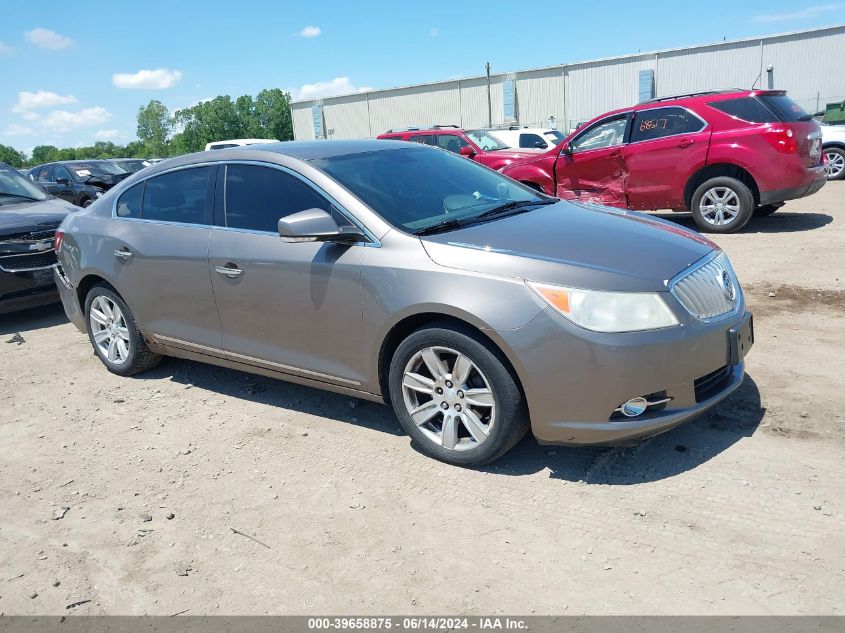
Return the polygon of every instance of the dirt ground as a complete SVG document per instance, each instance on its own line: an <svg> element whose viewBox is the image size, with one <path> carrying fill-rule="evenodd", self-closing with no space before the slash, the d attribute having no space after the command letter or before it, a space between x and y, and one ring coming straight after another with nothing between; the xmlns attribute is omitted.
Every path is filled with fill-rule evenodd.
<svg viewBox="0 0 845 633"><path fill-rule="evenodd" d="M89 343L55 307L0 318L0 614L442 614L841 614L845 612L845 187L842 181L751 224L740 234L715 238L732 258L755 316L756 338L743 388L707 416L629 449L540 447L530 436L496 465L474 471L450 467L416 453L386 407L250 375L171 358L148 374L126 380L107 373L93 354ZM25 343L5 343L17 331ZM691 218L673 217L689 227Z"/></svg>

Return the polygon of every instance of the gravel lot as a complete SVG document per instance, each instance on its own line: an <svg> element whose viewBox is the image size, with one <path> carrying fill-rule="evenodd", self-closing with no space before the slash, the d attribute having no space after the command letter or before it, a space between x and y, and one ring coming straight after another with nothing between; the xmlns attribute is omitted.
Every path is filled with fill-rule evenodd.
<svg viewBox="0 0 845 633"><path fill-rule="evenodd" d="M630 449L540 447L530 437L496 465L480 470L462 470L427 459L414 450L387 408L268 379L179 360L167 360L149 374L125 380L106 372L83 337L56 307L0 318L0 614L188 614L465 613L641 613L842 614L845 610L845 280L845 183L840 181L768 218L753 221L743 233L716 238L733 260L755 315L756 337L743 387L710 415ZM26 339L23 344L5 343L17 331Z"/></svg>

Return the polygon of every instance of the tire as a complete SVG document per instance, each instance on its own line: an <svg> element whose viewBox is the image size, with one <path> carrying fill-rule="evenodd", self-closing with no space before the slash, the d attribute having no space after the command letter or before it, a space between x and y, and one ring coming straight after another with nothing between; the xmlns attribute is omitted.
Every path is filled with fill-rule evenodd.
<svg viewBox="0 0 845 633"><path fill-rule="evenodd" d="M161 356L150 351L138 329L133 312L118 294L108 284L97 284L89 290L85 300L85 316L89 338L96 354L110 372L123 376L129 376L152 368L160 362ZM106 307L111 306L111 313Z"/></svg>
<svg viewBox="0 0 845 633"><path fill-rule="evenodd" d="M838 147L828 147L823 150L827 158L828 164L828 180L832 181L845 179L845 149Z"/></svg>
<svg viewBox="0 0 845 633"><path fill-rule="evenodd" d="M447 463L460 466L477 466L491 462L502 456L524 436L529 426L527 408L524 397L502 354L469 328L447 322L439 322L413 332L398 347L391 360L389 372L389 388L392 405L401 425L426 455ZM437 377L430 368L433 353L442 370ZM459 357L464 378L452 383ZM414 409L417 413L417 423L412 416ZM413 375L406 379L406 371Z"/></svg>
<svg viewBox="0 0 845 633"><path fill-rule="evenodd" d="M773 203L775 204L762 205L757 207L754 211L754 217L766 217L771 215L783 207L783 203Z"/></svg>
<svg viewBox="0 0 845 633"><path fill-rule="evenodd" d="M93 200L88 198L84 198L83 200L82 198L80 205L82 208L86 208L90 206L93 202Z"/></svg>
<svg viewBox="0 0 845 633"><path fill-rule="evenodd" d="M695 190L691 202L691 210L694 218L700 229L705 232L722 233L731 233L742 229L752 217L755 207L753 194L749 188L739 180L729 177L716 177L706 181ZM720 199L724 206L719 209L715 209ZM735 213L728 221L728 217L731 213Z"/></svg>

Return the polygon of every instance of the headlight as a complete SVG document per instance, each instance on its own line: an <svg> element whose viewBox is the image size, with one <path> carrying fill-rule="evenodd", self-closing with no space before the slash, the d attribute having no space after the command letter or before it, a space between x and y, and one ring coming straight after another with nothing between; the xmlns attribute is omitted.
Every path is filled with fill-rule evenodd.
<svg viewBox="0 0 845 633"><path fill-rule="evenodd" d="M679 325L678 320L659 293L612 292L594 291L528 282L529 287L565 317L578 326L595 332L626 332L658 329Z"/></svg>

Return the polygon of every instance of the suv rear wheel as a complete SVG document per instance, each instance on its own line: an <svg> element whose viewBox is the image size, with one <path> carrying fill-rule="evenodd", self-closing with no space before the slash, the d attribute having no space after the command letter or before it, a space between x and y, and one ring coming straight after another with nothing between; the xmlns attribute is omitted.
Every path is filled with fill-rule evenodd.
<svg viewBox="0 0 845 633"><path fill-rule="evenodd" d="M729 177L715 177L706 181L697 188L692 197L691 208L694 219L700 228L705 232L724 233L731 233L739 230L745 226L752 216L754 211L754 197L749 188L739 180Z"/></svg>
<svg viewBox="0 0 845 633"><path fill-rule="evenodd" d="M527 407L520 389L499 353L469 329L453 328L452 324L445 323L417 330L400 344L391 361L389 379L390 397L396 414L403 428L427 455L454 465L475 466L491 462L505 453L521 439L528 427Z"/></svg>

